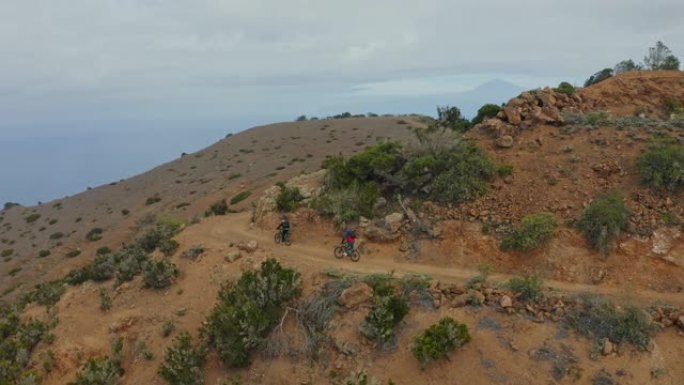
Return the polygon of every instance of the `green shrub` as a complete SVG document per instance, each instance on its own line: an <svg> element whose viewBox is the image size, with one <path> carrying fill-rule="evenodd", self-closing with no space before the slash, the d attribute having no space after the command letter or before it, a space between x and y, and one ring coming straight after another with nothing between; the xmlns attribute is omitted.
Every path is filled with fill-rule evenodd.
<svg viewBox="0 0 684 385"><path fill-rule="evenodd" d="M237 367L246 366L249 362L250 352L263 344L265 338L274 326L279 322L286 304L300 295L301 291L301 278L299 273L292 269L284 268L274 258L263 262L259 271L250 271L243 273L237 282L229 281L222 286L218 296L218 300L207 321L203 331L207 337L210 345L216 348L219 356L226 365Z"/></svg>
<svg viewBox="0 0 684 385"><path fill-rule="evenodd" d="M108 357L98 357L96 358L90 358L78 373L74 382L67 383L70 385L119 385L119 380L123 372L122 368L113 360Z"/></svg>
<svg viewBox="0 0 684 385"><path fill-rule="evenodd" d="M525 277L513 277L504 285L513 292L519 300L532 302L543 298L543 280L536 276L527 276Z"/></svg>
<svg viewBox="0 0 684 385"><path fill-rule="evenodd" d="M12 269L6 274L9 276L13 277L18 273L24 269L21 267L16 267Z"/></svg>
<svg viewBox="0 0 684 385"><path fill-rule="evenodd" d="M14 255L14 249L4 249L0 255L4 258L11 256L13 253Z"/></svg>
<svg viewBox="0 0 684 385"><path fill-rule="evenodd" d="M179 232L183 227L185 223L173 220L162 220L157 223L155 227L148 230L137 240L137 244L146 252L152 252L162 244L169 240Z"/></svg>
<svg viewBox="0 0 684 385"><path fill-rule="evenodd" d="M103 255L111 253L112 251L109 247L105 246L102 246L96 250L96 255Z"/></svg>
<svg viewBox="0 0 684 385"><path fill-rule="evenodd" d="M569 83L564 81L565 82L561 82L557 88L554 88L554 91L564 94L568 95L572 95L574 94L576 90L574 86L573 85Z"/></svg>
<svg viewBox="0 0 684 385"><path fill-rule="evenodd" d="M607 253L611 247L611 242L626 228L630 214L623 201L622 195L617 192L613 192L595 199L582 213L578 223L579 228L583 231L587 240L592 247L596 249Z"/></svg>
<svg viewBox="0 0 684 385"><path fill-rule="evenodd" d="M497 167L496 171L497 173L500 177L504 177L512 175L513 171L513 166L509 164L502 164Z"/></svg>
<svg viewBox="0 0 684 385"><path fill-rule="evenodd" d="M501 109L500 105L492 104L485 104L477 111L477 115L472 119L472 125L477 124L482 122L486 119L495 117L499 113Z"/></svg>
<svg viewBox="0 0 684 385"><path fill-rule="evenodd" d="M241 177L243 175L240 173L234 173L229 175L228 179L231 180Z"/></svg>
<svg viewBox="0 0 684 385"><path fill-rule="evenodd" d="M408 312L409 308L408 302L406 298L406 292L399 294L395 294L395 279L389 274L372 274L363 278L363 281L373 288L373 300L370 312L367 316L362 331L366 336L376 341L383 347L393 342L395 335L395 328Z"/></svg>
<svg viewBox="0 0 684 385"><path fill-rule="evenodd" d="M158 371L159 375L171 385L204 385L204 373L203 369L205 356L205 352L203 348L195 346L194 345L192 336L188 332L184 332L175 338L172 346L166 350L164 363L160 367Z"/></svg>
<svg viewBox="0 0 684 385"><path fill-rule="evenodd" d="M151 205L160 202L162 199L158 196L156 195L152 197L148 197L145 202L145 205Z"/></svg>
<svg viewBox="0 0 684 385"><path fill-rule="evenodd" d="M37 213L33 213L26 217L25 220L28 223L32 223L39 219L41 216L41 215Z"/></svg>
<svg viewBox="0 0 684 385"><path fill-rule="evenodd" d="M77 249L72 250L69 251L64 255L68 258L74 258L80 255L81 254L81 250Z"/></svg>
<svg viewBox="0 0 684 385"><path fill-rule="evenodd" d="M112 304L112 300L108 293L107 289L103 288L101 288L99 292L100 300L100 309L104 311L106 311L110 309Z"/></svg>
<svg viewBox="0 0 684 385"><path fill-rule="evenodd" d="M512 234L504 238L500 247L504 250L528 251L536 248L552 237L557 226L557 221L553 214L549 213L537 213L526 216L522 219L521 226L515 230Z"/></svg>
<svg viewBox="0 0 684 385"><path fill-rule="evenodd" d="M0 384L6 385L23 384L22 381L31 376L31 371L27 370L30 363L31 354L38 343L47 339L50 335L47 324L31 319L22 322L20 317L21 313L21 306L10 306L0 302Z"/></svg>
<svg viewBox="0 0 684 385"><path fill-rule="evenodd" d="M194 260L202 254L203 254L205 250L204 246L200 245L194 245L187 250L182 253L182 257Z"/></svg>
<svg viewBox="0 0 684 385"><path fill-rule="evenodd" d="M143 272L143 280L145 287L158 289L166 287L172 284L178 274L178 269L176 265L165 259L157 261L148 261L145 265Z"/></svg>
<svg viewBox="0 0 684 385"><path fill-rule="evenodd" d="M92 228L86 235L86 239L89 241L94 242L102 239L102 234L104 230L101 228Z"/></svg>
<svg viewBox="0 0 684 385"><path fill-rule="evenodd" d="M123 248L119 251L109 255L113 260L116 267L116 273L115 271L116 280L115 285L119 285L125 282L130 281L138 275L141 274L145 265L149 260L149 255L141 248L137 246L128 246Z"/></svg>
<svg viewBox="0 0 684 385"><path fill-rule="evenodd" d="M298 187L288 187L282 184L278 187L280 187L280 191L276 198L276 203L278 210L288 212L292 212L299 206L300 202L304 199Z"/></svg>
<svg viewBox="0 0 684 385"><path fill-rule="evenodd" d="M52 251L45 249L39 251L38 256L39 258L43 258L48 256L52 253L50 252Z"/></svg>
<svg viewBox="0 0 684 385"><path fill-rule="evenodd" d="M64 234L61 232L56 232L52 234L49 237L50 240L56 240L60 239L64 237Z"/></svg>
<svg viewBox="0 0 684 385"><path fill-rule="evenodd" d="M164 337L168 337L175 329L175 324L173 320L167 320L162 324L161 331L161 335Z"/></svg>
<svg viewBox="0 0 684 385"><path fill-rule="evenodd" d="M225 199L222 199L212 204L209 209L205 212L205 216L216 215L226 215L228 212L228 205Z"/></svg>
<svg viewBox="0 0 684 385"><path fill-rule="evenodd" d="M26 295L25 301L30 302L35 302L41 305L50 307L54 305L59 301L66 290L63 281L58 280L49 282L37 284L34 290Z"/></svg>
<svg viewBox="0 0 684 385"><path fill-rule="evenodd" d="M248 198L252 193L251 191L243 191L232 197L229 204L233 205L237 204Z"/></svg>
<svg viewBox="0 0 684 385"><path fill-rule="evenodd" d="M666 142L651 145L646 152L639 156L637 163L642 183L647 185L656 190L666 190L671 192L675 192L684 185L684 146Z"/></svg>
<svg viewBox="0 0 684 385"><path fill-rule="evenodd" d="M569 313L566 319L567 325L581 334L599 340L606 338L613 342L620 343L628 342L645 350L648 346L651 338L657 329L649 315L645 312L635 307L629 307L621 308L599 300L591 300L583 307L576 308Z"/></svg>
<svg viewBox="0 0 684 385"><path fill-rule="evenodd" d="M176 240L172 239L164 239L159 242L158 247L159 251L168 257L172 256L177 250L180 246L178 242Z"/></svg>
<svg viewBox="0 0 684 385"><path fill-rule="evenodd" d="M421 334L415 337L411 350L413 354L420 363L423 368L429 360L436 360L448 357L450 352L467 344L471 339L467 326L459 323L450 317L445 317L436 324L431 326Z"/></svg>

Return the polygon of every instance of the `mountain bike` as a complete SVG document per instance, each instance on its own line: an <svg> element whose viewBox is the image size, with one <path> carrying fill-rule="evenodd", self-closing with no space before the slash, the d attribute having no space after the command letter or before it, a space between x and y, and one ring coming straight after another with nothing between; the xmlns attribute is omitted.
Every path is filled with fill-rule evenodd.
<svg viewBox="0 0 684 385"><path fill-rule="evenodd" d="M274 240L276 244L284 243L285 245L290 246L292 242L291 241L291 236L290 232L283 234L283 232L279 230L274 235Z"/></svg>
<svg viewBox="0 0 684 385"><path fill-rule="evenodd" d="M358 249L354 247L348 247L350 246L347 242L342 242L339 246L334 247L334 256L339 259L343 258L348 255L352 261L357 262L360 260L360 253Z"/></svg>

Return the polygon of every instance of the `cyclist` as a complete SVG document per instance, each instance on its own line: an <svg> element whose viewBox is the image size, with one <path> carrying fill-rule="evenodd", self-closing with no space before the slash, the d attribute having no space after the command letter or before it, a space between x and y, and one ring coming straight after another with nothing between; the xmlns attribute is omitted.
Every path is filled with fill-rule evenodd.
<svg viewBox="0 0 684 385"><path fill-rule="evenodd" d="M283 216L276 230L280 230L281 232L281 239L285 242L288 238L289 240L290 224L288 220L287 217Z"/></svg>
<svg viewBox="0 0 684 385"><path fill-rule="evenodd" d="M355 232L349 228L345 228L344 232L343 233L343 238L342 243L344 244L345 248L345 256L346 256L353 253L355 241L357 237Z"/></svg>

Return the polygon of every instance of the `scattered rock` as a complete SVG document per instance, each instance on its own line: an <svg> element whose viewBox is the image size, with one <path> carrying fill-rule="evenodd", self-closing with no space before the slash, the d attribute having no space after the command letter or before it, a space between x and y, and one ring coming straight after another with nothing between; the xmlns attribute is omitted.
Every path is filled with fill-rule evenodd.
<svg viewBox="0 0 684 385"><path fill-rule="evenodd" d="M675 228L659 228L653 232L652 237L653 246L652 247L652 253L659 255L664 255L668 253L672 248L676 240L681 237L681 233L679 229Z"/></svg>
<svg viewBox="0 0 684 385"><path fill-rule="evenodd" d="M454 296L450 301L450 307L454 308L458 308L463 307L467 304L469 296L466 294L459 294L461 295Z"/></svg>
<svg viewBox="0 0 684 385"><path fill-rule="evenodd" d="M242 256L240 252L240 251L235 250L230 252L225 256L225 258L224 259L229 262L233 262L237 260Z"/></svg>
<svg viewBox="0 0 684 385"><path fill-rule="evenodd" d="M513 306L512 301L512 299L507 295L503 295L500 299L499 303L502 308L509 308Z"/></svg>
<svg viewBox="0 0 684 385"><path fill-rule="evenodd" d="M258 249L258 243L256 240L252 240L247 242L248 243L242 242L238 243L237 247L240 251L241 250L245 251L249 253L252 253Z"/></svg>
<svg viewBox="0 0 684 385"><path fill-rule="evenodd" d="M604 356L608 356L612 354L615 350L615 348L608 338L605 338L601 341L603 345L603 350L600 352L602 352Z"/></svg>
<svg viewBox="0 0 684 385"><path fill-rule="evenodd" d="M684 329L684 315L680 316L679 317L677 321L677 325L681 328Z"/></svg>
<svg viewBox="0 0 684 385"><path fill-rule="evenodd" d="M496 139L495 143L497 147L504 148L509 148L513 146L513 140L512 136L508 135L504 135Z"/></svg>
<svg viewBox="0 0 684 385"><path fill-rule="evenodd" d="M359 227L364 228L366 228L371 225L371 221L368 218L361 216L359 218Z"/></svg>
<svg viewBox="0 0 684 385"><path fill-rule="evenodd" d="M394 233L398 232L401 227L403 221L403 217L404 217L402 213L395 213L397 212L385 216L384 220L385 222L385 227L392 233Z"/></svg>
<svg viewBox="0 0 684 385"><path fill-rule="evenodd" d="M370 301L373 295L373 290L370 286L363 282L359 282L344 290L339 297L338 302L343 306L349 309L353 308L357 306Z"/></svg>

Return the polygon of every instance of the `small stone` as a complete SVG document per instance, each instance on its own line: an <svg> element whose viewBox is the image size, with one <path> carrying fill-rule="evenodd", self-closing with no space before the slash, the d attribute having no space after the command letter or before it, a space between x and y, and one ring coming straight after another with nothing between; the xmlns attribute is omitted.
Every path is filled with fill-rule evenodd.
<svg viewBox="0 0 684 385"><path fill-rule="evenodd" d="M459 308L464 306L467 304L469 295L465 294L461 294L456 296L452 298L450 302L450 306L453 308Z"/></svg>
<svg viewBox="0 0 684 385"><path fill-rule="evenodd" d="M363 282L360 282L344 290L340 295L338 302L343 306L347 308L353 308L361 304L368 302L372 298L373 294L373 290L370 286Z"/></svg>
<svg viewBox="0 0 684 385"><path fill-rule="evenodd" d="M241 258L241 254L240 251L235 250L230 252L223 258L228 262L233 262Z"/></svg>
<svg viewBox="0 0 684 385"><path fill-rule="evenodd" d="M519 351L519 347L511 341L510 343L509 341L509 346L511 349L512 350L516 352Z"/></svg>
<svg viewBox="0 0 684 385"><path fill-rule="evenodd" d="M602 349L602 353L604 356L608 356L614 352L614 346L612 342L607 338L604 338L602 341L603 348Z"/></svg>
<svg viewBox="0 0 684 385"><path fill-rule="evenodd" d="M499 303L502 308L508 308L512 307L512 299L507 295L503 295L500 299Z"/></svg>
<svg viewBox="0 0 684 385"><path fill-rule="evenodd" d="M508 135L504 135L498 138L497 138L495 142L496 146L500 147L501 148L509 148L513 146L513 140L512 136Z"/></svg>

